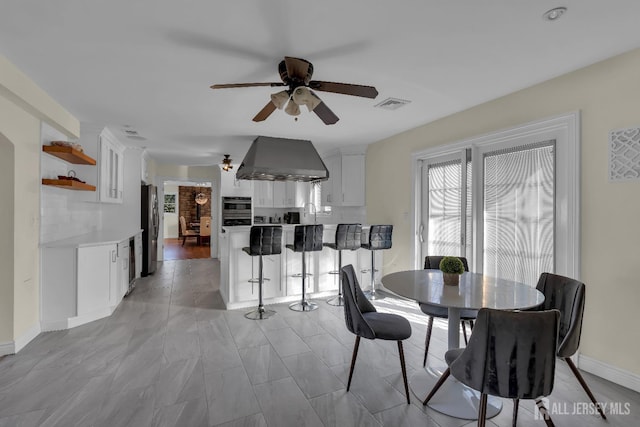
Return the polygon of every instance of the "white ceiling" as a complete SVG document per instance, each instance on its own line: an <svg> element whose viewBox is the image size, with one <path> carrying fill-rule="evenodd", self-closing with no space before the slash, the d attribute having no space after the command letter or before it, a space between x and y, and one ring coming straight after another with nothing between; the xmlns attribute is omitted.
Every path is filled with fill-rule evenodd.
<svg viewBox="0 0 640 427"><path fill-rule="evenodd" d="M368 144L640 46L640 0L588 0L538 1L490 0L407 0L385 1L355 0L245 0L225 1L113 0L102 2L79 0L0 0L0 52L81 121L137 131L146 141L122 138L129 146L146 146L151 156L165 163L203 165L220 163L224 153L230 153L235 161L240 161L256 135L277 136L312 140L321 153L342 146ZM279 81L277 66L285 55L307 59L315 65L314 79L376 86L380 95L374 100L322 92L317 93L342 120L328 127L314 114L303 111L297 122L282 111L276 111L262 124L250 120L280 88L260 87L212 91L209 86L216 83ZM410 104L393 112L372 107L389 97L411 100ZM556 6L568 6L568 12L557 22L544 21L541 14Z"/></svg>

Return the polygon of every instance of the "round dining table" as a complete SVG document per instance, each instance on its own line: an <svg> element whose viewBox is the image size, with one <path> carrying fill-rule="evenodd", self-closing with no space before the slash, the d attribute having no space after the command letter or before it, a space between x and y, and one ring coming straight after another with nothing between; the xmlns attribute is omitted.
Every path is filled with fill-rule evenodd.
<svg viewBox="0 0 640 427"><path fill-rule="evenodd" d="M544 295L533 287L516 281L486 276L478 273L466 272L460 276L459 286L444 285L442 271L423 269L396 272L384 276L381 280L385 288L399 295L423 304L446 307L448 312L448 349L460 348L460 311L464 309L478 310L484 308L511 310L532 308L544 303ZM455 417L465 419L477 419L480 393L455 380L451 375L428 404L433 410ZM410 377L410 389L421 401L425 398L447 366L428 366L423 370L419 370ZM487 418L497 415L502 407L501 399L489 396L487 407Z"/></svg>

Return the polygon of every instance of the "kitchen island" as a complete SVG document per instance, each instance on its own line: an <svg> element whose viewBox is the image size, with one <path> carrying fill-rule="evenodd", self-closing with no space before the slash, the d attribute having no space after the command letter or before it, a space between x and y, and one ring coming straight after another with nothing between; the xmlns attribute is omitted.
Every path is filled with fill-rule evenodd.
<svg viewBox="0 0 640 427"><path fill-rule="evenodd" d="M220 247L220 292L227 309L253 307L258 305L258 284L250 280L258 277L258 257L252 257L243 252L241 248L249 246L250 226L223 227L219 237ZM282 251L280 255L263 256L263 268L265 280L263 286L263 298L265 304L298 301L302 296L302 283L300 275L302 266L302 255L286 248L285 244L293 244L295 225L283 224L283 238ZM306 253L307 272L313 275L306 280L306 293L309 299L327 298L338 293L338 275L329 273L338 269L338 259L337 252L325 247L322 251ZM361 270L370 269L371 261L371 253L367 250L359 249L355 251L343 251L342 259L343 265L352 264L359 274L358 280L364 289L370 288L370 273L362 274ZM323 240L326 244L335 241L336 224L324 224ZM368 239L368 226L363 226L363 242ZM381 251L376 252L376 264L381 266ZM379 283L379 272L375 278Z"/></svg>

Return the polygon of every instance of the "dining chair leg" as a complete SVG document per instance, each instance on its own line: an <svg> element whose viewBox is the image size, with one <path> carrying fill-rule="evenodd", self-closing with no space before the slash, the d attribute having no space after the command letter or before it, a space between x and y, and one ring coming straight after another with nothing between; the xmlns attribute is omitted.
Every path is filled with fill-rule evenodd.
<svg viewBox="0 0 640 427"><path fill-rule="evenodd" d="M356 339L353 352L352 359L349 376L348 380L347 391L349 391L356 360L359 347L360 340L361 336L356 336Z"/></svg>
<svg viewBox="0 0 640 427"><path fill-rule="evenodd" d="M540 399L536 399L535 401L538 409L547 427L555 427L555 425L552 420L549 414L547 409L544 405L544 404Z"/></svg>
<svg viewBox="0 0 640 427"><path fill-rule="evenodd" d="M520 399L517 398L513 399L513 410L512 423L512 427L516 427L518 414L519 404L519 400Z"/></svg>
<svg viewBox="0 0 640 427"><path fill-rule="evenodd" d="M461 327L462 327L465 344L465 346L468 345L468 340L466 328L465 321L463 320L461 320Z"/></svg>
<svg viewBox="0 0 640 427"><path fill-rule="evenodd" d="M448 367L443 373L440 378L434 386L423 402L423 406L427 404L446 380L450 374L450 370Z"/></svg>
<svg viewBox="0 0 640 427"><path fill-rule="evenodd" d="M186 235L183 236L182 246L184 246L186 239Z"/></svg>
<svg viewBox="0 0 640 427"><path fill-rule="evenodd" d="M562 358L569 366L583 388L592 402L596 407L602 418L606 420L607 419L602 408L600 403L596 401L594 396L591 391L583 377L573 362L570 358Z"/></svg>
<svg viewBox="0 0 640 427"><path fill-rule="evenodd" d="M487 394L483 393L482 392L478 409L478 427L485 427L486 423L486 414L487 398Z"/></svg>
<svg viewBox="0 0 640 427"><path fill-rule="evenodd" d="M400 359L403 378L406 396L407 400L407 404L410 404L410 399L408 383L407 377L405 360L403 348L402 341L398 340L397 342Z"/></svg>
<svg viewBox="0 0 640 427"><path fill-rule="evenodd" d="M424 354L423 367L427 366L426 365L427 358L430 342L434 319L432 316L429 316L428 324L427 329L425 341L425 350Z"/></svg>

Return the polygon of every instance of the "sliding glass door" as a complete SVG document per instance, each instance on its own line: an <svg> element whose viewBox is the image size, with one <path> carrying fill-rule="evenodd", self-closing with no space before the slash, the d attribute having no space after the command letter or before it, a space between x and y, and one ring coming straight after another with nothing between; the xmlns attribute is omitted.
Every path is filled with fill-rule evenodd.
<svg viewBox="0 0 640 427"><path fill-rule="evenodd" d="M482 239L483 273L489 275L531 284L535 284L541 272L554 271L555 209L555 140L516 146L482 153L482 225Z"/></svg>
<svg viewBox="0 0 640 427"><path fill-rule="evenodd" d="M579 201L579 113L563 115L430 149L414 154L415 180L415 251L414 266L421 266L426 255L449 255L466 256L472 271L525 283L535 286L541 273L551 272L579 279L579 232L580 228Z"/></svg>

